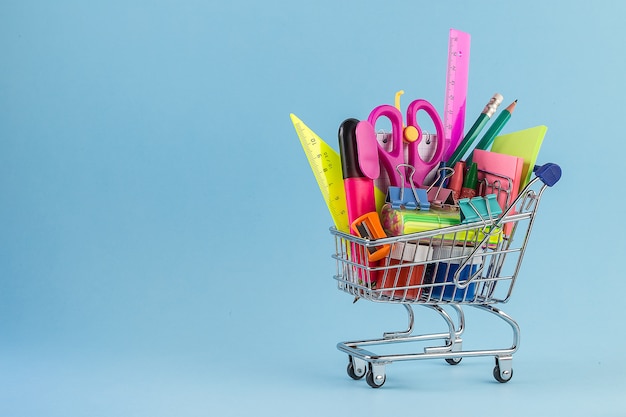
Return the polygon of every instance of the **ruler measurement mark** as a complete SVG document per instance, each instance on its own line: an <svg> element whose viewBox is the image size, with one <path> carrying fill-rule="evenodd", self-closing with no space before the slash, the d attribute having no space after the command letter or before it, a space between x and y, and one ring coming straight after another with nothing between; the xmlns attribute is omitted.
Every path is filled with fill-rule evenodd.
<svg viewBox="0 0 626 417"><path fill-rule="evenodd" d="M444 160L449 158L462 139L465 119L465 110L467 95L467 89L469 70L470 40L470 35L465 33L451 28L449 37L448 62L446 77L446 90L444 110L444 133L446 145L446 150L444 153Z"/></svg>
<svg viewBox="0 0 626 417"><path fill-rule="evenodd" d="M299 119L292 113L291 118L319 187L337 229L348 233L349 229L346 199L341 168L340 155L318 136Z"/></svg>

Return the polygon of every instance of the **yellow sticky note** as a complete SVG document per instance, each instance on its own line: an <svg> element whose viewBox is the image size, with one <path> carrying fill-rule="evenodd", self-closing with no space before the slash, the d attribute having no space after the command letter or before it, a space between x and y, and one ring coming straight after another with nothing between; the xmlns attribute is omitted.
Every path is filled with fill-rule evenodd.
<svg viewBox="0 0 626 417"><path fill-rule="evenodd" d="M524 188L530 181L540 148L547 131L547 126L542 125L515 132L498 136L494 141L490 151L494 152L523 158L524 160L520 184L520 190Z"/></svg>

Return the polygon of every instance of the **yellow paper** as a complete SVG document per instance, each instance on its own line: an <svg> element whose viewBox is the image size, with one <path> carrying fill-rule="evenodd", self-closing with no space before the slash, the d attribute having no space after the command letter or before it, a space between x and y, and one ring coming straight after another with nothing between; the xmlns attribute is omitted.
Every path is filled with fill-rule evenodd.
<svg viewBox="0 0 626 417"><path fill-rule="evenodd" d="M523 158L524 160L520 184L520 190L524 188L530 181L540 148L547 130L547 126L542 125L499 136L494 141L490 151L494 152Z"/></svg>

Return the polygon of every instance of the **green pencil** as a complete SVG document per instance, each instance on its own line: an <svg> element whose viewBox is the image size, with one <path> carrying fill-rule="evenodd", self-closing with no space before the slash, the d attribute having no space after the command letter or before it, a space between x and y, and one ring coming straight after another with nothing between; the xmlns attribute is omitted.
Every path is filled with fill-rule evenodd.
<svg viewBox="0 0 626 417"><path fill-rule="evenodd" d="M446 164L449 167L454 167L457 162L461 161L466 153L481 131L496 111L503 99L503 95L496 93L487 104L478 118L463 139L461 143L450 157Z"/></svg>
<svg viewBox="0 0 626 417"><path fill-rule="evenodd" d="M507 107L507 108L502 111L476 146L475 149L486 150L489 148L506 123L507 123L510 118L512 113L516 106L518 100L516 100ZM471 153L466 161L466 165L470 165L472 161L472 155Z"/></svg>

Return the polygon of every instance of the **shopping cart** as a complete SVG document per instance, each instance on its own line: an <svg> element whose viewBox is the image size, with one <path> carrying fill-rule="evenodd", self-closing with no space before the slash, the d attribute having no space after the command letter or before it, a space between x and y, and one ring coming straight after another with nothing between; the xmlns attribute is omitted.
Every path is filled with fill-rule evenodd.
<svg viewBox="0 0 626 417"><path fill-rule="evenodd" d="M465 357L495 356L494 378L500 382L508 382L513 376L512 355L518 349L520 329L515 320L495 306L510 299L520 268L541 198L546 188L555 184L561 177L561 168L552 163L534 167L534 177L497 219L482 215L477 221L416 233L374 240L365 239L347 234L331 228L331 233L335 236L336 250L332 258L336 259L338 288L358 299L403 305L408 315L408 330L384 333L381 338L337 343L337 349L348 354L347 374L354 379L364 378L372 388L381 387L386 381L385 365L398 361L440 358L455 366ZM466 326L463 309L467 305L496 316L510 326L513 338L511 347L477 350L463 350L461 337ZM414 334L414 304L423 306L434 311L445 320L448 328L440 333ZM441 341L414 353L377 354L369 350L371 346L411 342L426 342L430 345L433 340ZM373 263L367 255L387 246L389 254Z"/></svg>

